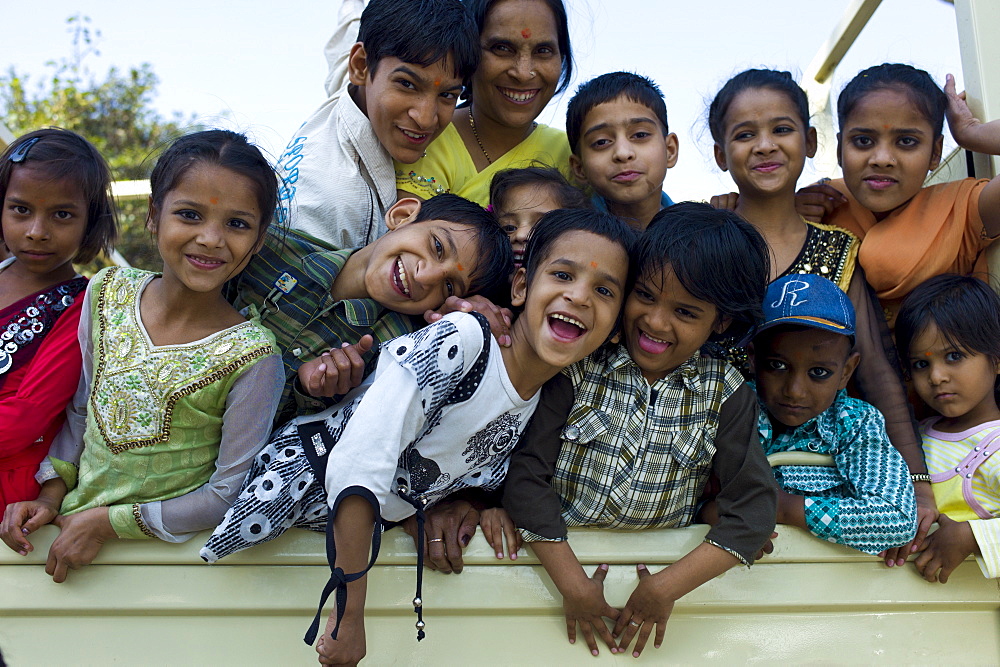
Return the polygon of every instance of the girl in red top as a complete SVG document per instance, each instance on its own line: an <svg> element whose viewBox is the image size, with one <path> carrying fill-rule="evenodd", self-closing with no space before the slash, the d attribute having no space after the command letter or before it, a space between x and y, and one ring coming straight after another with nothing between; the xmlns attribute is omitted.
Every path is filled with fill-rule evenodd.
<svg viewBox="0 0 1000 667"><path fill-rule="evenodd" d="M86 263L113 244L117 229L110 193L110 171L104 159L90 143L73 132L54 128L30 132L14 141L0 156L0 199L2 206L0 237L11 255L0 263L0 506L37 497L40 488L33 477L64 420L64 410L80 382L81 354L77 333L82 296L87 281L73 268L73 262Z"/></svg>

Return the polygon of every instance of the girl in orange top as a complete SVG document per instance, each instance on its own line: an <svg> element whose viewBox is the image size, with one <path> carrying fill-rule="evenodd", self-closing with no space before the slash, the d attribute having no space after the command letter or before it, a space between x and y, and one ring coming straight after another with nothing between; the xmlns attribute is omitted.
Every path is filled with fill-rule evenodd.
<svg viewBox="0 0 1000 667"><path fill-rule="evenodd" d="M838 157L845 177L831 184L847 196L847 204L836 209L827 221L849 230L862 239L858 259L882 304L891 328L901 300L921 282L943 273L968 273L986 268L981 253L1000 233L1000 177L989 180L967 179L923 188L927 172L937 167L941 158L943 121L946 116L952 134L960 147L986 154L1000 155L1000 121L982 123L971 114L963 94L957 94L954 77L948 74L943 92L924 71L903 64L884 64L863 70L845 87L838 100Z"/></svg>

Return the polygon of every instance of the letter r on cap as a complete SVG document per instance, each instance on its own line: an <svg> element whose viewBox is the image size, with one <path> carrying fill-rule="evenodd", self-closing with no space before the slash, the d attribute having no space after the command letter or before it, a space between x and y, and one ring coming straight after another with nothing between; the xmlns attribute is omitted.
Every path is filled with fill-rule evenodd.
<svg viewBox="0 0 1000 667"><path fill-rule="evenodd" d="M793 308L808 302L803 293L810 287L809 283L799 280L789 280L783 285L781 295L777 301L771 304L772 309L780 307L784 304L786 297L789 299L789 306Z"/></svg>

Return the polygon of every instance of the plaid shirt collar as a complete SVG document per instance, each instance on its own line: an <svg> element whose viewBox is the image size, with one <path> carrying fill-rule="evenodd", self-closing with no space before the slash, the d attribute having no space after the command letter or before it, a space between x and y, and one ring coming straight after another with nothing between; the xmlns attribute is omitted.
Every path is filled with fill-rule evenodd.
<svg viewBox="0 0 1000 667"><path fill-rule="evenodd" d="M304 256L301 261L301 270L312 280L318 284L332 285L350 257L357 249L329 251L317 251ZM331 303L329 309L341 309L344 317L352 326L367 327L372 327L387 310L384 306L369 298L345 299Z"/></svg>
<svg viewBox="0 0 1000 667"><path fill-rule="evenodd" d="M651 385L652 389L662 389L676 382L682 382L687 389L702 396L703 391L702 380L697 363L701 352L696 352L675 369ZM609 371L641 375L641 370L629 354L625 345L620 344L615 346L609 355L607 366Z"/></svg>
<svg viewBox="0 0 1000 667"><path fill-rule="evenodd" d="M350 257L357 249L349 249L345 250L335 250L325 251L321 250L304 255L301 259L301 268L304 273L319 284L332 285Z"/></svg>

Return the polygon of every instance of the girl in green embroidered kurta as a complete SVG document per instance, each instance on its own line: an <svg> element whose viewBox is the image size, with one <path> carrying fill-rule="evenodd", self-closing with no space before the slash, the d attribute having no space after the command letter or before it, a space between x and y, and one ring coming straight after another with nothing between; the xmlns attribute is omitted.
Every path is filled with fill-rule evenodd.
<svg viewBox="0 0 1000 667"><path fill-rule="evenodd" d="M42 524L53 522L62 530L50 549L46 570L57 583L66 579L67 571L92 562L107 539L150 537L179 543L199 530L216 525L235 498L255 454L266 440L284 379L273 336L254 319L248 321L222 298L222 284L240 272L259 247L275 210L278 183L266 159L239 134L216 130L181 137L163 154L152 172L148 223L164 262L161 275L134 269L105 269L89 283L79 329L85 371L65 424L37 476L43 487L39 500L8 506L0 532L9 547L25 555L32 547L25 536Z"/></svg>

